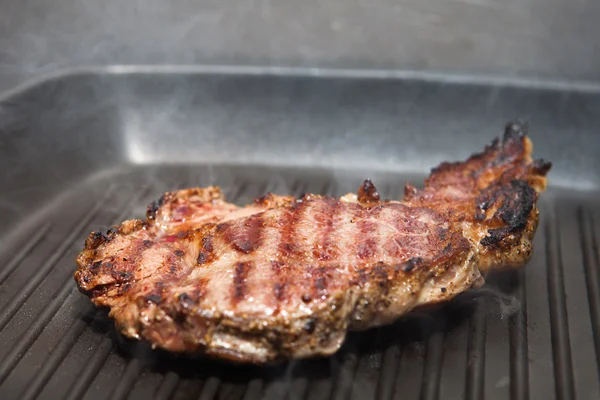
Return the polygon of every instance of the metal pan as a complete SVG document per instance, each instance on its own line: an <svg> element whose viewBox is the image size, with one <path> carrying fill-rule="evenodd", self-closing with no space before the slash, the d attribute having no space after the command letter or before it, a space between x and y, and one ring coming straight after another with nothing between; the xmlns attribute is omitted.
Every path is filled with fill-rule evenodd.
<svg viewBox="0 0 600 400"><path fill-rule="evenodd" d="M0 270L0 399L200 398L381 399L503 399L600 398L600 288L598 247L600 206L597 196L600 183L600 88L530 81L489 81L394 73L236 68L147 68L77 70L37 81L5 95L0 101ZM490 276L484 290L467 294L434 312L405 317L392 326L350 335L342 350L331 358L300 361L269 368L231 366L213 361L177 358L119 338L104 310L97 310L74 288L74 259L87 233L144 213L145 206L164 191L195 185L219 184L231 200L241 204L267 191L297 194L315 192L338 195L355 190L362 179L371 177L385 197L399 198L405 181L419 182L438 161L464 158L500 134L507 120L527 120L537 156L553 161L549 191L544 195L534 257L521 271Z"/></svg>

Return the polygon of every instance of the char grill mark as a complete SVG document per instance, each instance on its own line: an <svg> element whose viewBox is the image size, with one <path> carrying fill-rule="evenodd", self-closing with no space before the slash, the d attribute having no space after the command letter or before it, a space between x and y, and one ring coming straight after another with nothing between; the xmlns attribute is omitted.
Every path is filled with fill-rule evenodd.
<svg viewBox="0 0 600 400"><path fill-rule="evenodd" d="M222 229L225 233L224 234L225 239L230 243L235 250L244 254L249 254L255 251L260 246L261 240L261 233L263 225L262 214L253 215L242 221L241 223L237 221L224 223Z"/></svg>
<svg viewBox="0 0 600 400"><path fill-rule="evenodd" d="M202 238L201 242L201 246L199 254L197 258L197 264L200 265L211 262L214 258L213 238L212 233Z"/></svg>
<svg viewBox="0 0 600 400"><path fill-rule="evenodd" d="M274 253L281 253L284 246L286 250L291 247L284 245L284 241L288 244L293 236L293 227L290 226L298 214L285 210L281 210L278 216L278 221L276 229L279 231L280 235L272 244ZM285 264L284 261L278 260L272 260L270 263L271 271L274 283L273 288L273 294L276 300L276 308L279 309L279 303L286 297L286 290L288 283L286 280L286 274L282 270ZM288 274L290 269L288 266L287 270Z"/></svg>
<svg viewBox="0 0 600 400"><path fill-rule="evenodd" d="M246 281L249 273L252 266L252 262L239 262L235 264L233 283L233 304L237 303L242 300L246 296L247 292L247 283Z"/></svg>
<svg viewBox="0 0 600 400"><path fill-rule="evenodd" d="M286 277L289 272L289 266L287 260L278 257L282 234L281 227L286 225L291 218L290 213L285 209L276 207L266 211L261 214L263 220L260 237L260 245L255 252L246 258L255 261L251 274L248 277L248 285L249 297L252 297L254 303L257 302L273 309L277 309L281 301L286 294L287 284ZM270 201L275 200L273 197Z"/></svg>
<svg viewBox="0 0 600 400"><path fill-rule="evenodd" d="M328 261L336 257L337 249L336 243L332 242L332 237L335 233L338 214L344 212L343 205L338 200L327 198L317 200L317 204L313 207L312 211L315 215L316 236L316 240L313 246L313 256L316 261Z"/></svg>
<svg viewBox="0 0 600 400"><path fill-rule="evenodd" d="M303 201L298 203L287 212L289 216L283 226L282 231L279 248L282 258L289 260L293 260L302 256L303 254L301 248L296 242L296 229L298 228L299 222L303 220L308 209L308 202Z"/></svg>
<svg viewBox="0 0 600 400"><path fill-rule="evenodd" d="M283 261L271 261L270 264L273 275L274 284L273 288L275 297L278 301L282 301L285 297L285 293L287 282L283 281L281 275L281 270L284 265Z"/></svg>
<svg viewBox="0 0 600 400"><path fill-rule="evenodd" d="M277 224L274 228L278 231L279 235L271 244L272 248L272 253L282 253L286 255L290 253L282 251L284 247L286 251L291 248L285 244L291 243L294 233L294 225L301 215L298 211L299 207L294 211L280 210L277 220ZM274 282L273 289L273 294L276 300L276 308L279 309L279 303L286 298L286 294L289 284L287 278L291 270L290 259L284 256L282 259L287 261L287 267L285 261L279 260L272 260L270 263L272 278Z"/></svg>
<svg viewBox="0 0 600 400"><path fill-rule="evenodd" d="M376 207L369 210L358 210L358 215L357 221L352 222L357 224L358 231L356 235L358 243L357 248L357 254L358 258L365 260L371 259L377 256L378 252L379 238L380 234L379 231L380 225L373 221L377 220L381 213L383 207Z"/></svg>

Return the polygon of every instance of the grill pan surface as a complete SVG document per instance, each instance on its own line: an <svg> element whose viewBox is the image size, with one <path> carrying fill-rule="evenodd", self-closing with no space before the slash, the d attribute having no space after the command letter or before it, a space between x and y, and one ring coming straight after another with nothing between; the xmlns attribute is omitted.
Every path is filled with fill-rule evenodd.
<svg viewBox="0 0 600 400"><path fill-rule="evenodd" d="M281 74L164 71L86 71L41 81L4 96L0 103L0 218L0 399L191 399L482 399L600 399L600 288L598 240L600 233L599 169L600 90L564 87L477 83L395 77L356 76L352 77ZM384 197L400 198L405 181L421 182L428 169L440 161L464 158L500 134L505 123L515 118L529 121L536 156L554 161L549 190L541 197L541 219L532 260L523 270L489 276L484 289L466 294L432 312L407 316L392 326L350 334L342 350L332 357L266 367L238 366L200 359L192 360L154 351L144 343L128 341L117 335L105 310L98 310L76 290L72 275L76 267L74 259L88 233L144 214L146 205L166 190L213 184L221 185L230 201L243 204L268 191L298 195L309 192L339 195L355 190L366 176L374 180Z"/></svg>

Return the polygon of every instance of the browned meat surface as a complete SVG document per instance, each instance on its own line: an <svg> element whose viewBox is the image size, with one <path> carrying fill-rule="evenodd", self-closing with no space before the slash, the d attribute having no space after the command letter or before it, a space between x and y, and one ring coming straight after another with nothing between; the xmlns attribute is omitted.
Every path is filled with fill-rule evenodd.
<svg viewBox="0 0 600 400"><path fill-rule="evenodd" d="M403 201L382 201L369 179L357 192L338 199L311 194L298 199L270 194L243 208L227 203L217 187L197 188L168 193L149 206L147 220L129 220L103 234L91 233L77 259L79 267L74 276L79 287L96 305L109 307L118 328L125 336L146 340L169 351L203 354L245 362L261 363L273 360L331 354L340 347L348 330L358 330L392 322L418 306L445 301L470 288L483 284L482 271L521 266L532 257L532 241L538 222L537 197L545 188L550 162L531 159L532 145L520 125L510 124L503 137L464 162L442 164L433 170L421 191L408 183Z"/></svg>

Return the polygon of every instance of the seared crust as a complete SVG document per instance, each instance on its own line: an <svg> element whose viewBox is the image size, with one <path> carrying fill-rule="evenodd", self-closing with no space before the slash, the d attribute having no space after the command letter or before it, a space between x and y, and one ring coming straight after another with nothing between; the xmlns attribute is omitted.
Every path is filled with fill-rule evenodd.
<svg viewBox="0 0 600 400"><path fill-rule="evenodd" d="M167 193L148 207L147 220L129 220L103 234L92 232L77 259L79 267L74 276L79 288L97 305L109 307L119 330L128 337L143 339L169 351L202 354L244 362L261 363L274 360L333 354L341 345L348 329L363 329L391 322L418 306L448 300L463 291L483 283L481 272L493 268L517 267L528 261L532 253L531 241L538 223L537 196L545 187L550 163L529 158L533 147L520 124L507 125L504 137L462 163L444 163L433 169L422 190L406 184L404 201L381 201L374 185L368 179L357 192L338 199L310 194L299 199L269 194L242 208L226 202L219 188L196 188Z"/></svg>

